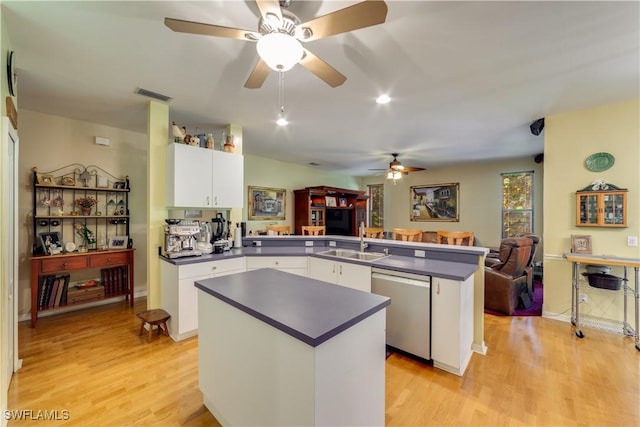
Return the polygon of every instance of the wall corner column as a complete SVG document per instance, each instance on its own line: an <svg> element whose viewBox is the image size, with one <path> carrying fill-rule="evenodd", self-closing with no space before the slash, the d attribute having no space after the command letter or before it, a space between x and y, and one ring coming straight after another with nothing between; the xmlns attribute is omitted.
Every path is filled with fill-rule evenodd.
<svg viewBox="0 0 640 427"><path fill-rule="evenodd" d="M148 152L147 169L147 246L148 250L147 265L148 276L147 281L147 309L157 308L161 307L160 262L158 255L157 248L162 246L162 228L168 213L166 206L166 152L169 136L169 108L167 104L154 101L149 101L148 108L147 133L148 137L147 152Z"/></svg>

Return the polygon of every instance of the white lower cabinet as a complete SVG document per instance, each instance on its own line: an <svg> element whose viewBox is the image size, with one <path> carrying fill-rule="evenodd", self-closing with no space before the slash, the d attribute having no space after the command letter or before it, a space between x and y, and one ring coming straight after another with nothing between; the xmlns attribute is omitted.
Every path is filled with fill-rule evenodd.
<svg viewBox="0 0 640 427"><path fill-rule="evenodd" d="M308 277L319 280L367 292L371 292L371 267L367 265L362 265L337 261L314 257L309 257L308 262Z"/></svg>
<svg viewBox="0 0 640 427"><path fill-rule="evenodd" d="M190 264L178 266L165 262L161 263L162 290L161 297L161 307L171 315L169 322L169 334L176 342L189 337L197 335L198 325L197 294L197 289L193 283L197 281L245 271L245 257L238 257L225 260L220 260Z"/></svg>
<svg viewBox="0 0 640 427"><path fill-rule="evenodd" d="M270 268L285 272L303 276L307 276L307 256L284 256L280 257L264 256L260 256L258 257L246 257L246 271L264 268Z"/></svg>
<svg viewBox="0 0 640 427"><path fill-rule="evenodd" d="M432 319L431 338L432 342L431 355L436 367L458 375L463 375L472 355L473 331L473 316L474 312L473 297L473 288L474 278L472 274L466 281L457 281L433 277L431 290L432 310Z"/></svg>

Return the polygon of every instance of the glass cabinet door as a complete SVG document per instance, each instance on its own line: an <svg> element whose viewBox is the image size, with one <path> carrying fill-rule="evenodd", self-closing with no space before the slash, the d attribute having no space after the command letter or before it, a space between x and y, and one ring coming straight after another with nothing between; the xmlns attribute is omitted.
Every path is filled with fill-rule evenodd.
<svg viewBox="0 0 640 427"><path fill-rule="evenodd" d="M605 224L623 224L624 222L623 205L624 207L623 195L618 193L609 194L603 195L603 219Z"/></svg>
<svg viewBox="0 0 640 427"><path fill-rule="evenodd" d="M593 194L594 195L588 194L590 195L579 195L579 201L578 205L579 213L579 223L584 225L591 224L596 225L598 222L598 199L597 195Z"/></svg>

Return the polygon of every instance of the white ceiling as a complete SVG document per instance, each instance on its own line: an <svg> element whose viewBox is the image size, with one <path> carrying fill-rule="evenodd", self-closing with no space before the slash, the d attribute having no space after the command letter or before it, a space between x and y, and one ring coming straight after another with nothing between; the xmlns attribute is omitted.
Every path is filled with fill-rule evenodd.
<svg viewBox="0 0 640 427"><path fill-rule="evenodd" d="M244 153L305 165L315 161L322 169L354 175L372 175L368 168L385 168L395 151L404 165L429 168L466 162L534 155L543 152L543 136L532 136L528 125L539 117L636 98L640 95L640 4L636 2L527 2L389 1L386 23L315 41L304 46L348 77L343 85L333 89L299 65L285 74L285 105L290 124L286 129L275 125L278 108L278 75L272 72L260 90L242 87L258 58L252 42L171 32L162 21L167 17L256 30L259 12L253 0L192 2L188 1L1 1L8 36L17 58L19 108L142 132L146 132L146 97L133 93L137 86L170 96L170 119L187 128L188 134L218 132L228 123L243 125ZM357 1L328 1L318 2L293 0L290 10L304 21L345 7ZM374 98L385 91L393 98L389 105L376 105Z"/></svg>

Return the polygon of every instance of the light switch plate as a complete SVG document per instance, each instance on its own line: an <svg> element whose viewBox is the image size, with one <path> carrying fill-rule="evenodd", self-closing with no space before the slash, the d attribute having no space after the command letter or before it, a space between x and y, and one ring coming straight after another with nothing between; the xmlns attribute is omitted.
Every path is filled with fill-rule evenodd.
<svg viewBox="0 0 640 427"><path fill-rule="evenodd" d="M336 242L334 241L330 241L329 243L329 247L336 247Z"/></svg>
<svg viewBox="0 0 640 427"><path fill-rule="evenodd" d="M627 245L630 247L637 247L638 245L638 236L628 236L627 239Z"/></svg>
<svg viewBox="0 0 640 427"><path fill-rule="evenodd" d="M312 247L314 245L313 242L314 241L305 241L305 246L308 247Z"/></svg>
<svg viewBox="0 0 640 427"><path fill-rule="evenodd" d="M415 250L414 252L414 256L417 257L425 258L426 256L426 254L424 250Z"/></svg>

